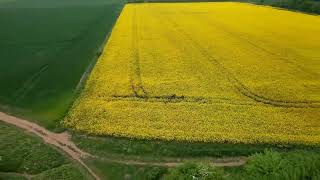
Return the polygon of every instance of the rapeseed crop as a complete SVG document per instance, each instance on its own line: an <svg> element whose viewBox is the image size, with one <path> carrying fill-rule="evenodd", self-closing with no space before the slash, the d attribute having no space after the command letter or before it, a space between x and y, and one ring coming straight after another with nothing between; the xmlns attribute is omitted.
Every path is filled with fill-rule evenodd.
<svg viewBox="0 0 320 180"><path fill-rule="evenodd" d="M315 35L320 32L320 17L242 3L153 3L151 4L129 4L125 6L114 28L102 55L92 72L82 93L65 119L64 124L77 130L100 135L110 135L151 139L179 140L213 142L320 144L319 110L320 106L320 83L319 79L320 37Z"/></svg>

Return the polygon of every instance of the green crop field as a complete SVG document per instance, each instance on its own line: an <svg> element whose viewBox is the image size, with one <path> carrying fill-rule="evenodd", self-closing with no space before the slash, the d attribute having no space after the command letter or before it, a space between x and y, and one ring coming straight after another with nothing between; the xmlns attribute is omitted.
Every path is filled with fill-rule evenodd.
<svg viewBox="0 0 320 180"><path fill-rule="evenodd" d="M67 110L72 101L80 81L90 65L94 63L108 33L111 29L123 5L123 1L107 0L109 1L99 0L65 0L17 0L13 1L1 1L0 6L0 77L1 86L0 91L0 110L12 112L37 121L48 128L54 128L57 124L55 121L59 120Z"/></svg>

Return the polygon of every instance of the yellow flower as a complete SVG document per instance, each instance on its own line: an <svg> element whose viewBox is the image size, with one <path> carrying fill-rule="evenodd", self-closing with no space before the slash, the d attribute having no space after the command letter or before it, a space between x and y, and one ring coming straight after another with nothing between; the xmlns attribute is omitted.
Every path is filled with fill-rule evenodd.
<svg viewBox="0 0 320 180"><path fill-rule="evenodd" d="M153 139L178 140L212 142L253 143L287 143L320 144L320 128L319 124L320 110L320 77L320 35L320 17L260 6L242 3L222 2L224 3L159 3L129 4L125 6L115 26L102 55L93 70L81 95L77 100L64 121L66 126L90 133L102 135L109 135Z"/></svg>

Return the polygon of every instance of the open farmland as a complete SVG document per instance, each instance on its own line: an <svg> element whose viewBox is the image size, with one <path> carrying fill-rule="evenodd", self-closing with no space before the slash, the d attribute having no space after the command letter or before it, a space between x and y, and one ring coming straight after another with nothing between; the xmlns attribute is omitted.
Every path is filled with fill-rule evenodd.
<svg viewBox="0 0 320 180"><path fill-rule="evenodd" d="M36 121L48 128L53 128L57 126L57 121L61 119L68 109L73 100L74 95L80 81L90 65L95 63L101 47L108 33L111 29L123 5L124 1L84 0L12 0L0 1L0 84L0 107L1 111L13 113Z"/></svg>
<svg viewBox="0 0 320 180"><path fill-rule="evenodd" d="M66 126L92 134L158 139L215 142L270 143L320 144L320 94L320 60L320 36L316 36L320 31L320 17L266 7L240 3L152 3L150 4L127 4L120 15L102 55L92 72L81 95L65 119Z"/></svg>

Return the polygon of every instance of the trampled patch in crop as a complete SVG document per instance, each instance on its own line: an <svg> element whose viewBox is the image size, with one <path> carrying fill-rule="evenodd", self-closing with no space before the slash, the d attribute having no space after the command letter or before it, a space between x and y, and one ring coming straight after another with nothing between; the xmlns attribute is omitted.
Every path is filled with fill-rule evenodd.
<svg viewBox="0 0 320 180"><path fill-rule="evenodd" d="M318 125L320 114L320 88L319 75L320 39L315 34L320 31L320 17L241 3L153 3L151 4L130 4L126 5L116 25L101 57L89 78L83 93L76 102L65 120L65 124L69 127L95 134L133 137L215 142L274 143L289 143L320 144L320 129Z"/></svg>

